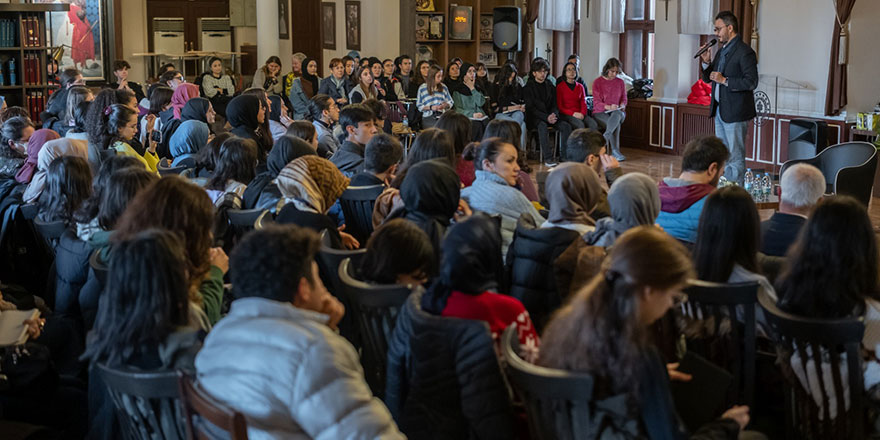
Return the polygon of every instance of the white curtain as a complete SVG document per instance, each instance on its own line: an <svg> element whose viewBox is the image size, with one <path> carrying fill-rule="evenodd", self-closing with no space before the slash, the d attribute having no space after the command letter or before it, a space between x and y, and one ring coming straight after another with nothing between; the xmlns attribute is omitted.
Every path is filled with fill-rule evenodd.
<svg viewBox="0 0 880 440"><path fill-rule="evenodd" d="M679 34L711 35L714 34L714 17L719 11L719 0L679 0Z"/></svg>
<svg viewBox="0 0 880 440"><path fill-rule="evenodd" d="M597 32L624 33L624 24L626 5L626 0L592 0L592 10L593 30Z"/></svg>
<svg viewBox="0 0 880 440"><path fill-rule="evenodd" d="M575 0L541 0L540 2L537 23L539 29L568 32L574 31L575 17Z"/></svg>

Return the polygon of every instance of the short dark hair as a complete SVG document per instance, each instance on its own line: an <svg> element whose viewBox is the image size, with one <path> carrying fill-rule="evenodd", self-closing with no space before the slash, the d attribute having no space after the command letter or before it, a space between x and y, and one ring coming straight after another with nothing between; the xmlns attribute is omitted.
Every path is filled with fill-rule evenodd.
<svg viewBox="0 0 880 440"><path fill-rule="evenodd" d="M388 110L382 101L372 98L364 101L362 104L371 110L375 114L375 119L384 120L388 118Z"/></svg>
<svg viewBox="0 0 880 440"><path fill-rule="evenodd" d="M532 73L543 70L550 71L550 64L546 59L538 57L533 60L530 66L530 73Z"/></svg>
<svg viewBox="0 0 880 440"><path fill-rule="evenodd" d="M567 59L567 61L569 61L573 59L579 60L580 59L578 54L571 54Z"/></svg>
<svg viewBox="0 0 880 440"><path fill-rule="evenodd" d="M28 127L34 127L32 122L27 116L16 116L5 120L2 127L0 130L0 135L2 135L3 143L8 145L8 141L17 141L22 138L24 130Z"/></svg>
<svg viewBox="0 0 880 440"><path fill-rule="evenodd" d="M248 297L259 297L282 302L292 302L299 287L300 279L305 278L311 283L315 282L312 276L312 263L319 246L318 234L308 229L292 225L282 225L274 224L247 234L236 246L231 255L229 263L233 297L237 299Z"/></svg>
<svg viewBox="0 0 880 440"><path fill-rule="evenodd" d="M316 94L310 99L309 104L309 112L313 120L317 121L322 119L323 112L329 110L331 103L332 98L328 95L324 94Z"/></svg>
<svg viewBox="0 0 880 440"><path fill-rule="evenodd" d="M374 173L382 173L401 160L403 153L401 144L397 138L384 133L381 133L372 137L365 147L364 162L366 171Z"/></svg>
<svg viewBox="0 0 880 440"><path fill-rule="evenodd" d="M165 106L169 104L173 95L173 89L167 86L161 85L154 88L149 98L150 106L149 110L150 114L158 115L163 110Z"/></svg>
<svg viewBox="0 0 880 440"><path fill-rule="evenodd" d="M375 116L371 109L361 104L353 104L345 107L340 113L339 123L343 131L347 133L347 127L352 126L357 127L358 124L362 122L372 122L375 118Z"/></svg>
<svg viewBox="0 0 880 440"><path fill-rule="evenodd" d="M721 11L715 16L715 20L721 20L727 25L732 26L735 33L739 32L738 20L734 14L730 11Z"/></svg>
<svg viewBox="0 0 880 440"><path fill-rule="evenodd" d="M212 178L206 185L205 189L224 190L229 180L235 181L246 184L253 180L257 163L257 153L258 147L255 140L233 136L225 141L221 146Z"/></svg>
<svg viewBox="0 0 880 440"><path fill-rule="evenodd" d="M170 67L171 71L173 71L177 69L173 63L164 63L166 64L162 64L159 70L159 72L161 72L164 74Z"/></svg>
<svg viewBox="0 0 880 440"><path fill-rule="evenodd" d="M286 130L286 134L302 140L310 144L316 134L316 130L313 124L307 121L299 120L291 123Z"/></svg>
<svg viewBox="0 0 880 440"><path fill-rule="evenodd" d="M115 60L113 64L113 72L125 69L131 70L131 66L129 62L125 60Z"/></svg>
<svg viewBox="0 0 880 440"><path fill-rule="evenodd" d="M615 67L619 69L621 69L621 65L620 61L616 58L612 57L607 60L602 69L602 76L603 76L607 75L608 71Z"/></svg>
<svg viewBox="0 0 880 440"><path fill-rule="evenodd" d="M182 75L179 71L173 70L163 72L159 78L159 82L163 84L167 83L169 81L173 80L178 74Z"/></svg>
<svg viewBox="0 0 880 440"><path fill-rule="evenodd" d="M565 156L565 161L583 163L591 155L598 156L602 148L607 146L607 141L602 134L595 130L587 128L581 128L573 131L567 141Z"/></svg>
<svg viewBox="0 0 880 440"><path fill-rule="evenodd" d="M423 273L425 277L432 277L436 272L437 258L432 242L426 233L413 223L404 219L398 218L385 223L373 232L366 244L366 251L358 268L358 276L366 281L381 284L396 284L398 275L419 272Z"/></svg>
<svg viewBox="0 0 880 440"><path fill-rule="evenodd" d="M727 148L721 139L715 136L709 135L702 135L692 139L685 147L682 159L682 171L700 172L708 170L712 163L717 163L720 169L728 159L730 154Z"/></svg>

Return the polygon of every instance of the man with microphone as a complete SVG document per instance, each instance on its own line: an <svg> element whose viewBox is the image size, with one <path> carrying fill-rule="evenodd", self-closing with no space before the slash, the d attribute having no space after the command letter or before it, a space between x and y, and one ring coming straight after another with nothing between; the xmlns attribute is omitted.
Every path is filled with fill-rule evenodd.
<svg viewBox="0 0 880 440"><path fill-rule="evenodd" d="M756 115L753 92L758 83L757 58L754 51L738 34L738 22L736 17L731 11L722 11L715 17L714 30L721 47L717 52L713 61L710 50L704 50L700 55L702 63L702 79L706 82L712 82L712 99L710 111L710 117L714 118L716 136L724 142L730 152L730 156L723 174L729 180L742 185L745 167L745 139L748 129L748 124ZM705 44L701 49L707 49L713 42Z"/></svg>

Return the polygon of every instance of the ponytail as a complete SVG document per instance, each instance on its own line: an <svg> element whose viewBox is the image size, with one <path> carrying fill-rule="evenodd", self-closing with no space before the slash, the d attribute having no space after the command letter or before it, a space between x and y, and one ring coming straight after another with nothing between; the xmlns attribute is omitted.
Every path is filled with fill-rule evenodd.
<svg viewBox="0 0 880 440"><path fill-rule="evenodd" d="M471 142L466 145L462 153L461 158L466 161L475 161L479 152L479 143L475 142Z"/></svg>

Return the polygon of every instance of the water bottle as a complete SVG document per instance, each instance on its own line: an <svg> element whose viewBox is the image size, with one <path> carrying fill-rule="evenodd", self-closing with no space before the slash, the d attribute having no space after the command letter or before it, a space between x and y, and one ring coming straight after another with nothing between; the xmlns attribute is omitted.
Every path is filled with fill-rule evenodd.
<svg viewBox="0 0 880 440"><path fill-rule="evenodd" d="M9 75L9 85L17 85L16 72L15 63L15 59L11 57L8 63Z"/></svg>
<svg viewBox="0 0 880 440"><path fill-rule="evenodd" d="M762 179L762 195L765 200L769 199L771 193L772 185L772 180L769 173L765 173Z"/></svg>
<svg viewBox="0 0 880 440"><path fill-rule="evenodd" d="M753 194L754 178L753 174L750 168L747 169L744 175L743 186L746 191L750 194Z"/></svg>
<svg viewBox="0 0 880 440"><path fill-rule="evenodd" d="M409 127L408 118L406 114L403 115L402 123L405 129Z"/></svg>
<svg viewBox="0 0 880 440"><path fill-rule="evenodd" d="M2 63L0 63L0 86L5 86L5 78L4 71Z"/></svg>

